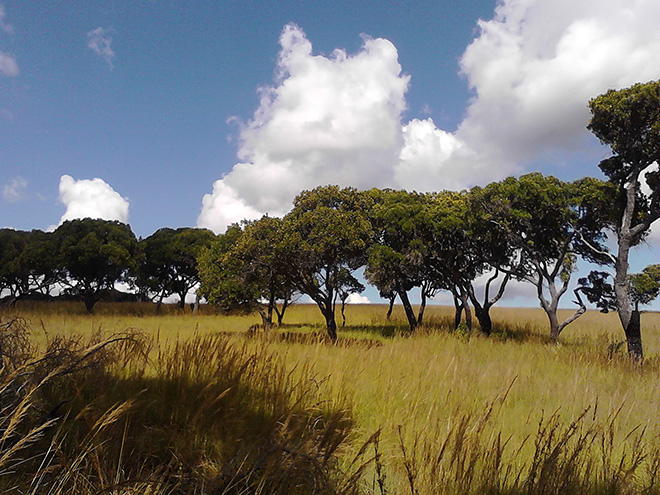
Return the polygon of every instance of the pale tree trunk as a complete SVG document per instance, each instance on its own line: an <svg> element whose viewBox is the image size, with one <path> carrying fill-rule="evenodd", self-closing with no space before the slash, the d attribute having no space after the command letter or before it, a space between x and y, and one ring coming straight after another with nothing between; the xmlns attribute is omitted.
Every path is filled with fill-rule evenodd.
<svg viewBox="0 0 660 495"><path fill-rule="evenodd" d="M631 229L637 191L639 187L638 174L636 174L626 187L626 204L618 236L618 251L615 263L615 270L614 287L616 298L618 314L626 336L629 355L634 362L641 362L643 358L643 350L641 334L639 311L634 311L630 297L628 283L629 262L628 261L632 240L639 228Z"/></svg>
<svg viewBox="0 0 660 495"><path fill-rule="evenodd" d="M570 281L570 274L565 271L562 285L558 289L555 283L555 280L562 270L562 259L558 259L555 264L551 273L544 264L535 262L536 278L530 277L526 279L537 287L537 294L541 307L546 312L550 327L550 337L553 342L557 342L560 334L567 326L586 312L586 308L578 292L578 288L574 292L577 299L573 302L579 306L574 314L561 323L558 318L558 308L560 299L568 289ZM548 285L549 301L544 294L544 282Z"/></svg>

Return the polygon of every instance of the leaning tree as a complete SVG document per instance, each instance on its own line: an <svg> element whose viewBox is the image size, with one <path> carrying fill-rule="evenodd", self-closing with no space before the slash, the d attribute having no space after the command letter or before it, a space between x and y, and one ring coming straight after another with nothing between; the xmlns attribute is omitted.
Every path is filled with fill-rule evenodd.
<svg viewBox="0 0 660 495"><path fill-rule="evenodd" d="M616 238L617 253L609 255L609 262L614 268L614 289L617 311L626 336L629 354L634 361L642 361L643 351L639 311L635 308L630 295L628 274L630 250L647 235L653 222L660 218L660 173L657 165L660 158L660 80L618 90L611 90L589 102L592 117L587 127L602 143L610 146L613 155L599 163L600 169L618 189L617 205L618 210L612 226ZM646 192L641 189L644 180L649 188Z"/></svg>

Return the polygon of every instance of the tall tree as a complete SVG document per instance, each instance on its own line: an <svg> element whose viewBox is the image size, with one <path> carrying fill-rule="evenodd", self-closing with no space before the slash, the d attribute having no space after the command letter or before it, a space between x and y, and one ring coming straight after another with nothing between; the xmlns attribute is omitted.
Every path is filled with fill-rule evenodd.
<svg viewBox="0 0 660 495"><path fill-rule="evenodd" d="M116 282L128 280L128 271L137 268L138 242L129 226L120 222L85 218L87 219L66 221L54 231L57 250L58 264L60 271L60 283L66 287L66 291L82 300L88 313L92 312L95 305L107 292L113 289Z"/></svg>
<svg viewBox="0 0 660 495"><path fill-rule="evenodd" d="M292 211L284 218L286 233L285 246L292 254L291 276L296 287L300 292L309 296L318 306L326 321L326 329L331 340L337 340L337 328L335 318L335 307L337 296L347 286L357 287L358 282L352 272L365 264L367 251L372 241L373 231L367 215L373 201L368 195L351 188L340 188L336 186L325 186L309 191L304 191L295 199Z"/></svg>
<svg viewBox="0 0 660 495"><path fill-rule="evenodd" d="M140 242L143 257L137 272L137 283L141 292L157 302L157 312L164 298L172 294L178 294L180 307L184 309L186 296L199 282L197 258L202 249L210 245L215 236L210 230L194 228L182 228L176 229L162 228Z"/></svg>
<svg viewBox="0 0 660 495"><path fill-rule="evenodd" d="M291 304L295 295L295 290L289 273L292 261L290 251L284 248L283 241L285 233L282 219L265 216L256 221L246 222L244 232L237 225L209 249L204 250L199 257L200 275L202 283L200 291L209 302L219 306L226 311L238 310L248 312L259 311L265 329L273 325L273 313L277 314L278 324L281 324L287 307Z"/></svg>
<svg viewBox="0 0 660 495"><path fill-rule="evenodd" d="M610 260L614 267L614 287L618 315L626 336L629 354L634 361L642 361L643 349L639 313L633 305L628 288L629 256L631 248L638 244L648 232L653 222L660 218L660 175L656 165L660 158L660 81L655 81L620 90L612 90L589 101L592 117L587 127L602 143L610 146L613 155L599 163L600 169L619 190L618 214L613 225L617 243L617 252ZM642 194L641 183L644 178L649 188L649 194Z"/></svg>

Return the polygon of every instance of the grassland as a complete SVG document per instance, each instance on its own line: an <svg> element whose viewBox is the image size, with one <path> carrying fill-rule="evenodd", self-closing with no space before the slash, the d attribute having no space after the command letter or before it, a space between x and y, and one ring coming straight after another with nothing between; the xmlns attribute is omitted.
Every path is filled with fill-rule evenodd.
<svg viewBox="0 0 660 495"><path fill-rule="evenodd" d="M385 306L350 306L336 346L323 340L322 318L315 306L292 306L281 329L248 332L257 316L219 316L207 308L195 314L170 308L158 316L150 305L100 304L92 316L75 304L25 305L3 313L4 323L21 316L30 330L31 354L42 363L31 365L28 358L5 370L0 423L0 488L18 493L248 493L491 494L546 493L660 493L656 477L660 462L660 314L643 314L643 335L647 358L642 368L628 363L617 316L589 312L563 333L557 346L548 342L543 312L533 309L495 309L495 334L487 339L476 332L450 331L451 308L429 307L427 326L409 337L402 311L385 321ZM21 483L19 475L42 476L29 484ZM16 448L19 437L30 440ZM21 394L7 395L21 385Z"/></svg>

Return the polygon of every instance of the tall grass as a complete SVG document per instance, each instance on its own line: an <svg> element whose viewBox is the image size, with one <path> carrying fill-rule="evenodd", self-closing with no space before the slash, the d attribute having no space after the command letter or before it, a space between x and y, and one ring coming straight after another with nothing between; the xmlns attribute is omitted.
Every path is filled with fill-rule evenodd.
<svg viewBox="0 0 660 495"><path fill-rule="evenodd" d="M25 413L14 421L27 441L11 454L12 464L0 477L0 489L20 493L170 493L317 493L430 494L659 493L657 475L660 465L658 373L658 314L643 314L648 359L641 369L626 360L616 315L587 314L562 335L560 346L549 343L542 312L529 310L497 310L492 338L464 331L450 332L451 308L430 308L427 327L409 337L403 315L395 312L391 321L384 320L385 306L348 307L348 326L340 330L339 346L326 343L315 306L292 307L286 328L264 332L246 331L258 318L174 312L157 317L137 305L129 315L110 305L101 314L89 316L33 307L23 313L31 324L31 362L51 363L40 371L22 356L20 377L22 392L35 387ZM57 362L67 370L48 379L47 385L37 386ZM8 422L19 403L2 401ZM16 445L17 435L5 446Z"/></svg>

